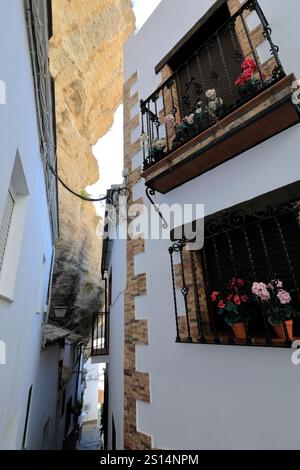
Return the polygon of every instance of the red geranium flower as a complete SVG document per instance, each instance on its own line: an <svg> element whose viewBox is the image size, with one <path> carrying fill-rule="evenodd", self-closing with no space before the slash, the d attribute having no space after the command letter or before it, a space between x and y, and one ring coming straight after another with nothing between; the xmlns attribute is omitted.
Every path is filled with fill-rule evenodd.
<svg viewBox="0 0 300 470"><path fill-rule="evenodd" d="M253 69L249 68L248 68L244 70L242 76L243 77L245 81L247 81L251 79L252 79L254 73Z"/></svg>
<svg viewBox="0 0 300 470"><path fill-rule="evenodd" d="M218 291L214 291L213 293L212 291L211 297L212 301L216 301L217 297L219 294L219 292Z"/></svg>
<svg viewBox="0 0 300 470"><path fill-rule="evenodd" d="M218 307L221 309L225 308L225 304L223 300L220 300L218 304Z"/></svg>
<svg viewBox="0 0 300 470"><path fill-rule="evenodd" d="M238 78L235 83L236 86L243 86L245 84L245 80L242 76Z"/></svg>
<svg viewBox="0 0 300 470"><path fill-rule="evenodd" d="M227 300L230 301L232 300L233 294L229 294L231 295L228 295Z"/></svg>
<svg viewBox="0 0 300 470"><path fill-rule="evenodd" d="M234 297L234 301L236 305L240 305L241 303L241 301L239 295L235 295Z"/></svg>
<svg viewBox="0 0 300 470"><path fill-rule="evenodd" d="M246 301L247 303L249 299L247 295L242 295L241 298L242 302L246 303Z"/></svg>
<svg viewBox="0 0 300 470"><path fill-rule="evenodd" d="M243 70L248 69L248 68L254 70L252 71L256 71L257 69L257 65L255 61L253 59L249 58L250 59L245 59L243 63L242 64L242 68Z"/></svg>

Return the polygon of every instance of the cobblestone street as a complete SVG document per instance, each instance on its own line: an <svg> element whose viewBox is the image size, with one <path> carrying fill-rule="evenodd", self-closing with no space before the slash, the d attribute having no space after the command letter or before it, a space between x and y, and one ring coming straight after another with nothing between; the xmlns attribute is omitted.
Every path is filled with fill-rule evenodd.
<svg viewBox="0 0 300 470"><path fill-rule="evenodd" d="M96 450L94 451L100 450L101 446L101 441L99 429L99 422L95 423L89 424L83 424L82 431L82 437L80 443L78 447L78 450Z"/></svg>

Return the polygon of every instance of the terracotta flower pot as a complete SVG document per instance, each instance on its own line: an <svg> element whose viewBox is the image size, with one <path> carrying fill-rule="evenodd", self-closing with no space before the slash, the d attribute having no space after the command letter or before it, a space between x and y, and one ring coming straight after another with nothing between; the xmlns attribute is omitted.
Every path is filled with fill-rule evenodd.
<svg viewBox="0 0 300 470"><path fill-rule="evenodd" d="M245 324L241 322L230 325L231 326L233 331L236 338L241 340L246 339L246 331Z"/></svg>
<svg viewBox="0 0 300 470"><path fill-rule="evenodd" d="M278 338L282 339L286 339L286 338L283 325L282 324L278 324L278 325L273 324L273 327L278 337ZM291 340L293 337L293 320L286 320L286 326L289 337Z"/></svg>

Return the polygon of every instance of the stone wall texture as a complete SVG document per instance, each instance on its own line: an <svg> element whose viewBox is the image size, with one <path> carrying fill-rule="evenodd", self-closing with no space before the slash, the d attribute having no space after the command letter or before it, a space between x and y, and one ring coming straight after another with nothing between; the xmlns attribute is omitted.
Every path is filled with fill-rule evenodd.
<svg viewBox="0 0 300 470"><path fill-rule="evenodd" d="M92 153L92 147L110 128L115 110L122 100L123 64L123 44L135 29L135 20L130 0L53 0L53 35L50 41L50 62L51 72L55 82L56 103L58 174L76 192L81 193L85 187L96 182L99 177L98 165ZM99 220L92 203L81 201L59 186L60 235L56 248L56 258L52 299L52 305L67 305L74 328L84 334L88 334L91 324L91 313L97 309L99 298L99 278L101 243L96 230Z"/></svg>
<svg viewBox="0 0 300 470"><path fill-rule="evenodd" d="M144 450L152 448L152 437L137 430L137 418L136 403L138 399L149 404L150 400L150 385L148 373L136 370L135 352L135 346L141 344L148 345L148 324L147 320L137 320L135 309L135 298L139 296L147 294L147 279L146 272L136 275L134 271L134 256L145 251L145 246L143 238L127 240L127 282L125 294L125 306L124 311L125 317L124 332L125 336L124 355L125 359L124 368L124 448L134 450ZM131 191L129 203L143 204L143 199L132 200L132 190L134 186L141 178L142 167L132 169L132 159L136 153L140 150L140 139L132 143L131 138L132 132L139 123L138 115L131 118L131 110L138 103L139 97L138 93L131 94L132 87L138 82L138 76L136 72L124 83L124 167L127 168L129 173L127 185Z"/></svg>

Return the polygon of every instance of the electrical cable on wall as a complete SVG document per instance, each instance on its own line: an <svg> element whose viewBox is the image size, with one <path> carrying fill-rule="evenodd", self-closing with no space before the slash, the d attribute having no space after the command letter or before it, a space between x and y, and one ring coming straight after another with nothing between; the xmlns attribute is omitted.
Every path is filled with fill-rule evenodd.
<svg viewBox="0 0 300 470"><path fill-rule="evenodd" d="M49 162L46 162L47 166L51 172L57 179L65 189L75 196L86 202L100 202L105 200L109 200L112 204L112 202L107 195L99 198L89 198L82 195L76 192L69 187L60 177ZM127 192L127 194L129 199L131 192L127 186L121 188L121 187L117 189L112 189L112 198L115 193L120 193L123 191Z"/></svg>

